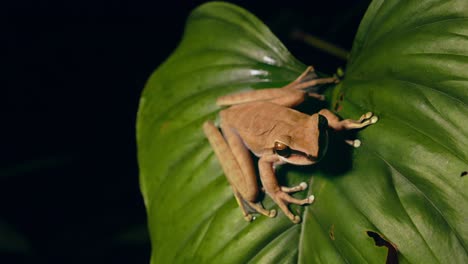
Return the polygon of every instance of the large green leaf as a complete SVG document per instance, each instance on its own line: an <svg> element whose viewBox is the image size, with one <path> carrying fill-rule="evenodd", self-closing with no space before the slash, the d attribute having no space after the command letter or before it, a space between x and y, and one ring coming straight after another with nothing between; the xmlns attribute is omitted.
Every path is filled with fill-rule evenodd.
<svg viewBox="0 0 468 264"><path fill-rule="evenodd" d="M468 106L468 1L430 1L374 1L369 8L357 34L345 79L332 90L332 105L342 117L357 117L364 112L373 111L381 118L377 124L358 133L363 145L354 151L337 143L322 165L303 169L291 166L282 167L276 174L287 186L305 180L312 184L311 192L317 196L315 204L304 207L292 207L303 214L302 224L294 225L281 213L274 219L260 216L250 224L244 221L219 164L202 132L201 126L205 120L215 119L219 109L214 102L218 96L241 90L282 86L295 78L305 69L258 19L241 8L226 3L209 3L198 8L190 15L181 45L149 80L141 98L137 129L141 187L147 209L152 245L152 263L179 263L184 261L230 263L338 263L384 263L388 248L377 246L371 235L382 238L398 248L400 262L419 263L468 263L468 177L463 177L462 172L468 170ZM275 206L267 196L263 202L267 209ZM348 157L337 151L349 152Z"/></svg>

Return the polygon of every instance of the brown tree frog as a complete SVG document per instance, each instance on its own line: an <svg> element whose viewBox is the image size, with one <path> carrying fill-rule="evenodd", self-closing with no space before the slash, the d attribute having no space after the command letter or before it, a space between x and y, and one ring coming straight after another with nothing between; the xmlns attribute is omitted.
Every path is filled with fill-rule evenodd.
<svg viewBox="0 0 468 264"><path fill-rule="evenodd" d="M276 210L266 210L258 200L260 189L258 184L254 165L249 151L259 157L258 168L263 189L273 200L290 220L295 223L299 223L301 218L290 211L288 207L289 203L301 205L310 204L315 200L313 195L303 199L295 199L289 193L306 190L307 186L305 182L293 187L280 186L275 175L275 166L287 163L298 165L309 165L318 162L325 153L328 141L328 129L336 131L358 129L375 123L379 120L373 113L369 112L361 116L359 120L340 120L334 113L324 108L317 113L310 115L297 111L291 108L303 102L307 95L319 99L323 100L323 96L316 93L306 91L307 88L323 84L338 82L337 78L318 78L312 67L308 67L296 80L281 88L272 88L233 94L218 98L217 102L218 106L230 106L220 112L220 126L222 133L210 120L204 123L203 129L218 159L233 190L235 197L246 220L250 222L253 218L252 213L258 213L271 217L276 216ZM360 140L347 140L346 143L359 148Z"/></svg>

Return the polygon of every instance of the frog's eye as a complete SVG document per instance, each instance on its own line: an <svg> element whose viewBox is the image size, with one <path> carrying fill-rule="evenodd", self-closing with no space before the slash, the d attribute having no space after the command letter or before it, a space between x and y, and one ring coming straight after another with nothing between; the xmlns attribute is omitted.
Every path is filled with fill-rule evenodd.
<svg viewBox="0 0 468 264"><path fill-rule="evenodd" d="M291 154L291 150L286 144L279 142L275 142L274 147L274 151L279 155L286 158L290 156Z"/></svg>

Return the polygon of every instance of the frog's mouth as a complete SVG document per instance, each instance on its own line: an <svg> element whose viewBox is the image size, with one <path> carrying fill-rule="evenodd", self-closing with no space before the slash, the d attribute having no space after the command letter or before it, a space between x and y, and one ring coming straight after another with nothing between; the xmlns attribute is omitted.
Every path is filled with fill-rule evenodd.
<svg viewBox="0 0 468 264"><path fill-rule="evenodd" d="M315 157L304 152L298 150L290 149L288 155L279 155L280 159L284 162L297 165L310 165L315 163L319 160L318 157Z"/></svg>
<svg viewBox="0 0 468 264"><path fill-rule="evenodd" d="M318 161L318 157L316 157L312 155L307 154L307 153L295 150L292 150L292 155L296 155L307 159L312 162L314 162L314 163Z"/></svg>
<svg viewBox="0 0 468 264"><path fill-rule="evenodd" d="M282 150L273 150L279 157L282 161L288 163L298 165L310 165L319 162L325 155L327 151L328 145L328 131L326 130L320 133L319 138L319 150L316 156L311 155L299 150L293 149L288 147Z"/></svg>

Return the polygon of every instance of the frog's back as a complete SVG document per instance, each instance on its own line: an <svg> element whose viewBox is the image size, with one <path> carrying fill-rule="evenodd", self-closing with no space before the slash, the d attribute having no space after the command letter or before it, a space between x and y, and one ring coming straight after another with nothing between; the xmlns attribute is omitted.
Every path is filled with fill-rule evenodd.
<svg viewBox="0 0 468 264"><path fill-rule="evenodd" d="M244 139L246 144L252 146L258 143L263 144L266 142L274 142L274 137L280 134L288 134L288 132L296 127L298 123L299 123L310 116L293 109L269 102L255 102L249 103L235 105L221 111L221 122L236 130L237 133ZM250 142L247 141L257 141L248 143Z"/></svg>

